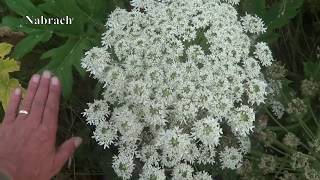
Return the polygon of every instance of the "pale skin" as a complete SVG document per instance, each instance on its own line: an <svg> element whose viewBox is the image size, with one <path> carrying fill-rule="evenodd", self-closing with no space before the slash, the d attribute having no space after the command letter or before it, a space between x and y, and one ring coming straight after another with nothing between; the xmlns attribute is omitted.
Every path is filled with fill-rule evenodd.
<svg viewBox="0 0 320 180"><path fill-rule="evenodd" d="M11 180L48 180L58 173L66 162L73 154L82 141L80 137L71 137L56 149L56 138L61 90L61 86L58 78L52 75L49 71L45 71L42 75L34 74L29 83L27 91L25 96L22 101L21 91L18 87L12 94L7 108L3 122L0 126L0 172L9 176ZM29 112L29 114L22 114L17 112L22 109Z"/></svg>

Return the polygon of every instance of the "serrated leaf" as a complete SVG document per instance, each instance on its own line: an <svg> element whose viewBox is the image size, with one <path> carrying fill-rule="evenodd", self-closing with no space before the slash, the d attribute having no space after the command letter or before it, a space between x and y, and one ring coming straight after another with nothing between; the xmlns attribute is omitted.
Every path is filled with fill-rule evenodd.
<svg viewBox="0 0 320 180"><path fill-rule="evenodd" d="M38 30L38 31L31 33L25 38L18 43L15 48L14 51L13 55L15 59L19 59L21 58L29 52L40 42L44 42L48 41L51 37L52 36L52 32Z"/></svg>
<svg viewBox="0 0 320 180"><path fill-rule="evenodd" d="M0 43L0 56L1 54L0 61L0 100L4 109L8 108L7 107L10 96L12 90L20 85L18 80L11 78L10 78L9 74L10 72L14 72L19 70L19 63L17 62L13 59L7 58L5 59L4 57L9 54L12 47L12 45L5 43Z"/></svg>
<svg viewBox="0 0 320 180"><path fill-rule="evenodd" d="M0 74L3 78L4 77L8 75L8 73L18 71L19 69L19 67L17 63L14 59L10 59L8 58L6 59L0 59L1 64L0 65Z"/></svg>
<svg viewBox="0 0 320 180"><path fill-rule="evenodd" d="M7 108L11 93L14 89L20 86L19 81L15 79L5 78L7 77L1 77L0 80L0 100L5 111L6 111L6 107Z"/></svg>
<svg viewBox="0 0 320 180"><path fill-rule="evenodd" d="M5 26L10 27L11 30L16 31L28 33L32 33L39 30L44 31L52 32L53 31L49 30L48 26L40 25L42 26L37 25L33 25L26 23L26 21L22 18L13 17L9 16L7 16L2 18L2 23L1 25Z"/></svg>
<svg viewBox="0 0 320 180"><path fill-rule="evenodd" d="M73 82L72 72L72 68L78 68L76 67L80 65L80 60L85 50L92 46L89 40L87 39L69 38L64 45L61 46L44 53L42 58L51 58L52 60L47 66L42 69L42 70L46 69L50 70L58 76L61 82L63 91L63 95L67 98L71 95Z"/></svg>

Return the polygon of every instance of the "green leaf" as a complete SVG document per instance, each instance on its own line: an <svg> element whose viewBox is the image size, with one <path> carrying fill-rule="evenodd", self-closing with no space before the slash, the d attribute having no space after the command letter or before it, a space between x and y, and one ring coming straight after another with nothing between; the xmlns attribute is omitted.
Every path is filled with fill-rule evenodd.
<svg viewBox="0 0 320 180"><path fill-rule="evenodd" d="M20 59L29 52L40 42L44 42L48 41L51 37L52 36L52 32L37 30L39 31L33 31L35 32L31 33L25 38L18 43L15 48L14 51L13 55L15 59Z"/></svg>
<svg viewBox="0 0 320 180"><path fill-rule="evenodd" d="M55 44L55 48L43 53L41 57L50 60L49 64L41 69L48 69L57 74L62 82L64 96L69 97L72 91L73 78L72 71L74 68L83 78L86 74L85 70L81 68L80 61L85 52L94 46L98 46L100 44L101 34L105 31L104 23L107 17L107 13L114 9L119 2L115 0L93 0L41 0L36 4L32 4L30 0L5 0L9 8L23 17L9 16L2 18L2 25L10 27L14 31L26 32L26 37L17 45L14 51L14 57L19 58L19 59L34 49L39 43L49 41L53 36L57 36L67 41L62 41ZM74 18L72 25L33 25L27 22L25 15L37 17L43 14L48 17L63 17L68 16ZM14 5L19 2L21 4Z"/></svg>
<svg viewBox="0 0 320 180"><path fill-rule="evenodd" d="M84 38L85 39L69 38L64 45L61 46L57 48L51 50L43 54L44 55L40 58L51 58L52 60L47 66L42 69L42 70L46 69L50 70L58 76L61 82L63 91L63 95L67 98L71 95L73 82L72 69L74 67L77 69L76 67L80 65L80 61L82 56L83 55L85 50L92 46L89 40Z"/></svg>
<svg viewBox="0 0 320 180"><path fill-rule="evenodd" d="M2 18L2 24L3 26L7 26L14 31L18 31L27 33L31 33L36 30L34 28L29 26L25 23L24 19L20 18L19 18L8 16Z"/></svg>
<svg viewBox="0 0 320 180"><path fill-rule="evenodd" d="M267 13L263 16L265 21L266 22L269 29L269 30L273 30L279 28L280 28L289 23L290 19L294 18L297 14L299 12L298 10L303 4L303 0L284 0L286 1L279 2L273 5Z"/></svg>
<svg viewBox="0 0 320 180"><path fill-rule="evenodd" d="M48 14L53 15L57 17L61 17L64 16L65 12L61 10L59 6L57 4L55 0L46 0L46 1L38 6L39 9L44 12Z"/></svg>
<svg viewBox="0 0 320 180"><path fill-rule="evenodd" d="M29 0L6 0L6 3L10 9L14 11L18 14L22 16L27 16L25 15L32 16L40 16L45 15Z"/></svg>

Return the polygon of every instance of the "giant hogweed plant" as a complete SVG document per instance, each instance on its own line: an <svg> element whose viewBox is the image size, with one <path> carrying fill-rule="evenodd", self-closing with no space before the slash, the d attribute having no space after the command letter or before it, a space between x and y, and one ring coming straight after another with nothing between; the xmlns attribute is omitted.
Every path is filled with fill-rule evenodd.
<svg viewBox="0 0 320 180"><path fill-rule="evenodd" d="M102 38L102 46L92 48L82 60L82 66L104 85L103 98L95 100L84 113L88 124L95 126L93 138L106 149L113 145L118 147L119 152L114 158L112 166L119 177L123 179L131 179L133 171L140 172L140 179L164 179L168 177L175 179L212 179L211 175L203 169L203 165L218 166L223 169L236 169L241 166L243 157L250 149L249 137L254 127L256 107L265 101L268 85L260 69L271 66L274 60L271 51L265 42L257 41L255 37L266 32L266 28L262 20L254 14L248 14L240 15L234 7L240 2L236 0L198 0L194 1L184 0L134 0L130 2L133 7L131 11L118 8L110 14L106 24L107 29Z"/></svg>

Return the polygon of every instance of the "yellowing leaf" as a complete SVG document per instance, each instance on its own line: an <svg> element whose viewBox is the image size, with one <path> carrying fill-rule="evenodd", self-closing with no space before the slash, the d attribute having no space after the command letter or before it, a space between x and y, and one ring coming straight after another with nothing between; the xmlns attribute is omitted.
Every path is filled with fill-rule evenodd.
<svg viewBox="0 0 320 180"><path fill-rule="evenodd" d="M7 106L9 101L11 92L16 88L20 86L19 81L15 79L10 77L9 73L12 72L18 71L20 68L19 63L13 59L7 58L5 58L10 52L13 46L7 43L0 43L0 100L5 111L6 111Z"/></svg>
<svg viewBox="0 0 320 180"><path fill-rule="evenodd" d="M15 79L11 79L7 78L3 80L1 77L0 90L0 99L2 103L2 105L6 112L7 105L8 107L9 100L12 90L16 89L15 88L20 86L19 81Z"/></svg>
<svg viewBox="0 0 320 180"><path fill-rule="evenodd" d="M0 59L4 59L5 56L9 54L13 46L11 44L5 43L0 43Z"/></svg>

